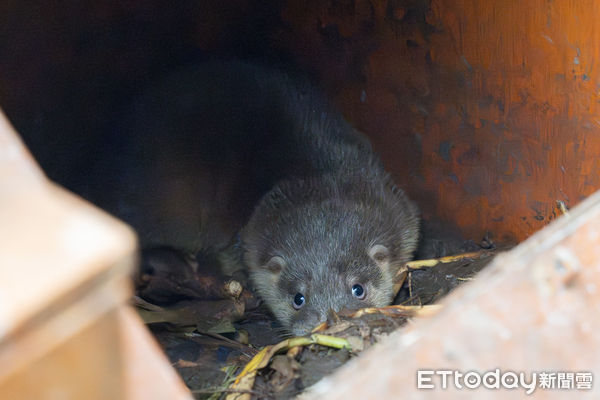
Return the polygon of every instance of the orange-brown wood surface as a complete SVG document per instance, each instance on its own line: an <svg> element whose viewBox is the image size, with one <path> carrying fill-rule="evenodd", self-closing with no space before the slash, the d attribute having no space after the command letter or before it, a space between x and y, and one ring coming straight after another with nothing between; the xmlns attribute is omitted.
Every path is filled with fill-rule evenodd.
<svg viewBox="0 0 600 400"><path fill-rule="evenodd" d="M125 303L131 296L130 274L137 258L135 234L128 227L46 180L39 168L0 109L0 399L191 399L191 395L150 336L139 317Z"/></svg>
<svg viewBox="0 0 600 400"><path fill-rule="evenodd" d="M289 1L284 15L291 24L296 35L291 35L285 45L297 55L297 60L307 65L333 86L331 90L348 117L370 136L394 175L421 204L425 214L457 223L465 234L476 239L488 232L500 239L522 240L546 224L557 215L557 199L571 207L600 187L597 170L600 151L600 120L598 116L600 44L599 28L600 4L592 0L533 0L529 1L497 0L368 1L359 0L352 2L313 2L306 8L303 1Z"/></svg>
<svg viewBox="0 0 600 400"><path fill-rule="evenodd" d="M101 145L103 133L112 128L108 115L120 113L127 97L162 73L208 55L289 59L314 75L347 117L369 136L397 181L420 203L424 215L456 223L467 237L477 240L490 232L494 239L521 241L557 216L557 199L571 207L600 187L596 169L600 152L600 118L596 117L599 92L600 3L593 0L296 0L255 2L251 1L186 0L172 4L151 0L144 2L91 1L85 3L63 0L55 3L33 2L5 2L0 7L0 53L5 56L0 71L0 102L50 177L64 170L85 170L90 161L85 152L65 152L65 145L83 142ZM52 168L55 159L66 160L67 166Z"/></svg>

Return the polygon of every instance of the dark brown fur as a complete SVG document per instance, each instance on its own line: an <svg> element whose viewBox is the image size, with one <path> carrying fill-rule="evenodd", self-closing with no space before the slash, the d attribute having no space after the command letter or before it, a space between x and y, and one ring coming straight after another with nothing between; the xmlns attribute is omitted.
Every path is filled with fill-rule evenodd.
<svg viewBox="0 0 600 400"><path fill-rule="evenodd" d="M295 334L305 334L331 310L387 305L392 299L392 277L401 264L410 259L417 244L419 225L417 209L400 188L395 187L366 138L349 125L312 86L278 71L241 62L209 64L178 73L159 84L140 100L128 126L121 152L113 157L113 164L100 167L112 172L101 195L117 191L118 199L106 198L103 205L133 225L138 230L144 246L166 245L194 252L210 247L222 247L242 224L241 238L245 262L259 294L286 329ZM363 301L353 297L351 289L354 284L361 284L367 292ZM296 293L302 293L307 300L304 306L296 311L292 303Z"/></svg>

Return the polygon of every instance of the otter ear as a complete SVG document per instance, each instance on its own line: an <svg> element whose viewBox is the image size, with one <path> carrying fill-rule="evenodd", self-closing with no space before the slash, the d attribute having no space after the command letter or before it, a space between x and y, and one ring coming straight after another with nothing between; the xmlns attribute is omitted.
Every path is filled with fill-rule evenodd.
<svg viewBox="0 0 600 400"><path fill-rule="evenodd" d="M381 268L388 268L390 261L390 253L389 249L385 246L380 244L375 244L370 247L368 251L369 257Z"/></svg>
<svg viewBox="0 0 600 400"><path fill-rule="evenodd" d="M279 274L283 269L286 265L285 261L282 257L278 256L273 256L266 264L261 267L263 268L274 274Z"/></svg>

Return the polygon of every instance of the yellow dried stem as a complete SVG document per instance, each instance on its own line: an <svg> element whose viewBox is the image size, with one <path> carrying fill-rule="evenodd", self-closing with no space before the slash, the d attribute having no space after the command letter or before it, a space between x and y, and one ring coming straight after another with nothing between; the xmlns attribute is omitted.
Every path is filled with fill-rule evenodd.
<svg viewBox="0 0 600 400"><path fill-rule="evenodd" d="M480 251L478 252L470 252L456 255L448 256L443 257L435 259L416 260L405 263L405 267L412 270L435 266L441 263L449 263L463 260L468 259L478 259L493 254L493 252L487 251Z"/></svg>

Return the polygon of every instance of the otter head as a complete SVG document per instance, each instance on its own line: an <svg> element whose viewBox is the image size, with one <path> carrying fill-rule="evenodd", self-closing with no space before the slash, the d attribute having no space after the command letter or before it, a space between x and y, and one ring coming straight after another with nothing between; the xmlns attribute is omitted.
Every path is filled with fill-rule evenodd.
<svg viewBox="0 0 600 400"><path fill-rule="evenodd" d="M319 323L325 321L330 313L344 310L354 310L367 307L377 307L389 304L393 295L392 272L389 266L389 251L385 246L377 244L359 251L347 251L328 255L326 247L319 250L325 252L318 259L310 258L309 252L297 251L293 254L282 252L250 268L251 277L259 293L275 316L289 332L295 335L307 334Z"/></svg>
<svg viewBox="0 0 600 400"><path fill-rule="evenodd" d="M282 196L281 189L260 204L242 232L242 243L245 251L244 260L248 267L252 281L260 296L276 317L289 332L296 335L306 334L321 322L326 320L330 312L388 305L393 299L393 279L399 267L410 258L416 244L418 226L400 215L388 215L394 210L387 210L380 204L371 204L346 198L312 196L306 202L300 197ZM407 244L405 239L407 229L415 238Z"/></svg>

